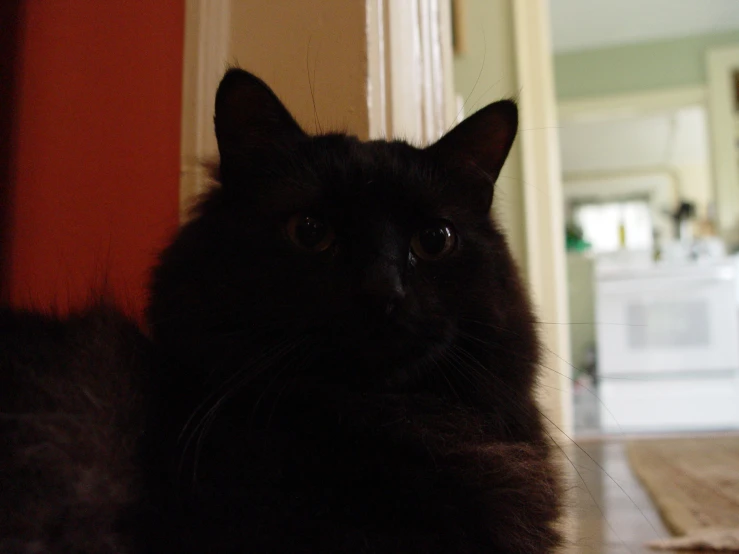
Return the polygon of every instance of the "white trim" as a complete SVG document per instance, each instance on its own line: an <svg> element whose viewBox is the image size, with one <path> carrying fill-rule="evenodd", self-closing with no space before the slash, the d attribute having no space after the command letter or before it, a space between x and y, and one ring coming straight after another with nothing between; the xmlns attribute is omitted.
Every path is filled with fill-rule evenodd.
<svg viewBox="0 0 739 554"><path fill-rule="evenodd" d="M421 146L437 140L453 124L455 103L453 85L453 62L450 5L440 0L411 0L404 2L385 1L389 24L389 88L390 134L395 138L405 139L414 144ZM374 55L370 49L370 72L374 63ZM370 30L374 26L370 20Z"/></svg>
<svg viewBox="0 0 739 554"><path fill-rule="evenodd" d="M438 17L434 20L434 5L438 4L438 0L418 0L418 19L421 51L422 83L422 95L423 99L422 116L424 135L424 142L430 142L438 138L440 134L435 136L435 130L440 127L439 112L441 101L439 95L440 89L438 85L440 78L440 58L438 30Z"/></svg>
<svg viewBox="0 0 739 554"><path fill-rule="evenodd" d="M186 0L181 135L180 215L183 222L194 198L202 192L208 176L203 164L217 157L217 147L213 127L213 110L216 90L225 70L229 57L231 17L231 0Z"/></svg>
<svg viewBox="0 0 739 554"><path fill-rule="evenodd" d="M644 92L593 97L586 97L560 101L558 105L559 122L576 122L609 119L621 117L631 117L655 112L675 109L693 105L705 105L707 98L707 89L703 86L685 87L653 90Z"/></svg>
<svg viewBox="0 0 739 554"><path fill-rule="evenodd" d="M564 234L565 224L557 128L557 121L548 0L513 0L516 66L519 86L520 128L538 130L519 134L523 178L524 192L528 276L532 294L542 321L553 323L569 321ZM564 360L570 360L569 329L567 325L542 325L541 332L544 343L547 347L543 364L554 371L543 370L540 381L550 384L552 388L542 389L543 403L549 418L565 433L570 436L573 427L570 367ZM553 432L564 444L569 441Z"/></svg>
<svg viewBox="0 0 739 554"><path fill-rule="evenodd" d="M679 184L679 179L674 168L670 166L651 166L653 167L629 169L607 170L572 172L565 172L563 175L563 180L566 184L603 179L618 178L652 177L656 175L663 175L668 174L674 185L674 193L677 199L681 196L681 192ZM564 187L564 192L567 196L568 188Z"/></svg>
<svg viewBox="0 0 739 554"><path fill-rule="evenodd" d="M739 70L739 47L708 50L706 58L707 64L709 127L710 133L717 216L720 233L730 247L739 247L739 150L737 150L737 134L736 123L737 113L732 96L734 89L732 78L732 70Z"/></svg>
<svg viewBox="0 0 739 554"><path fill-rule="evenodd" d="M675 176L670 170L639 173L617 173L595 174L591 176L579 176L575 178L566 178L563 186L566 203L577 200L591 200L605 201L619 199L625 196L645 196L652 198L657 195L667 201L656 205L659 209L674 199L676 187ZM662 182L657 182L658 178Z"/></svg>
<svg viewBox="0 0 739 554"><path fill-rule="evenodd" d="M369 139L382 139L388 136L387 121L388 104L386 94L387 90L386 75L386 41L384 0L367 0L366 9L368 74L367 83L367 95L369 126Z"/></svg>
<svg viewBox="0 0 739 554"><path fill-rule="evenodd" d="M679 179L674 170L668 167L646 170L611 172L600 172L576 174L565 174L564 179L563 190L567 206L577 200L596 200L601 201L618 200L631 196L646 196L649 200L650 209L654 224L659 228L660 236L664 239L673 238L673 225L663 212L665 206L674 205L680 196L679 189Z"/></svg>
<svg viewBox="0 0 739 554"><path fill-rule="evenodd" d="M391 121L390 133L395 138L404 139L419 145L424 143L422 106L423 102L423 76L421 58L420 32L418 17L417 0L403 2L386 2L389 20L390 103Z"/></svg>
<svg viewBox="0 0 739 554"><path fill-rule="evenodd" d="M442 87L443 87L442 97L444 118L442 133L447 131L451 126L458 123L457 117L460 111L457 105L457 97L455 89L454 74L454 48L452 26L452 3L443 1L439 4L439 13L440 35Z"/></svg>

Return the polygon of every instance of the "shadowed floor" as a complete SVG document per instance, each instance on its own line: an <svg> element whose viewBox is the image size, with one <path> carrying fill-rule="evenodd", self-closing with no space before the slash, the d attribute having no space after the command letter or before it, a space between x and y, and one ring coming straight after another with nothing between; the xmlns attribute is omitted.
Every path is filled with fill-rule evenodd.
<svg viewBox="0 0 739 554"><path fill-rule="evenodd" d="M571 511L575 521L570 544L562 551L567 554L637 554L655 552L645 546L646 541L671 536L662 522L651 500L630 469L626 455L624 442L615 441L577 441L582 450L571 444L566 451L575 468L570 467L570 478L572 492Z"/></svg>

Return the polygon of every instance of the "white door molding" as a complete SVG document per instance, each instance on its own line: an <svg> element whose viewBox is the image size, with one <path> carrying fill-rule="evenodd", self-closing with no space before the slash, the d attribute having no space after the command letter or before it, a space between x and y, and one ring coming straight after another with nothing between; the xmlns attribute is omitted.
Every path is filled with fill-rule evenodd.
<svg viewBox="0 0 739 554"><path fill-rule="evenodd" d="M389 30L387 48L389 95L389 123L387 131L394 138L404 139L416 145L424 145L435 141L452 126L456 113L456 100L454 96L453 53L451 22L451 3L440 0L412 0L401 2L384 0Z"/></svg>
<svg viewBox="0 0 739 554"><path fill-rule="evenodd" d="M527 273L532 295L542 322L541 331L545 350L541 377L543 402L549 419L563 432L570 436L572 428L571 368L567 362L570 358L569 327L561 324L569 321L564 233L565 226L557 127L557 119L551 42L549 24L549 8L547 0L514 0L515 55L519 88L520 128L521 160L524 185L524 202L527 252Z"/></svg>
<svg viewBox="0 0 739 554"><path fill-rule="evenodd" d="M230 54L231 0L186 0L183 80L181 134L180 213L181 222L185 220L194 199L203 191L208 179L207 163L217 158L217 147L213 126L213 113L216 90L226 68Z"/></svg>
<svg viewBox="0 0 739 554"><path fill-rule="evenodd" d="M367 0L366 4L367 32L367 58L368 62L367 91L367 97L370 139L380 139L388 136L388 121L389 107L387 95L388 90L387 63L389 57L387 51L386 9L384 0Z"/></svg>
<svg viewBox="0 0 739 554"><path fill-rule="evenodd" d="M711 146L716 204L716 212L720 234L731 248L739 246L739 159L737 123L738 119L734 96L735 87L732 78L734 71L739 71L739 46L709 50L707 54L708 99Z"/></svg>
<svg viewBox="0 0 739 554"><path fill-rule="evenodd" d="M705 105L707 100L707 89L703 86L692 86L662 89L657 89L644 92L611 95L596 97L586 97L563 100L558 103L558 118L560 123L571 123L587 121L597 121L625 117L634 117L697 105Z"/></svg>

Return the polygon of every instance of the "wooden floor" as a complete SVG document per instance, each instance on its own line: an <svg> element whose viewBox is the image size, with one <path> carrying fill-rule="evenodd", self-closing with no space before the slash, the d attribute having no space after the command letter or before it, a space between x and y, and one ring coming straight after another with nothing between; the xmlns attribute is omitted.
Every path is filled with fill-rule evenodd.
<svg viewBox="0 0 739 554"><path fill-rule="evenodd" d="M635 554L655 552L645 546L645 541L669 536L649 498L630 470L622 442L577 441L584 452L571 444L567 452L572 464L569 480L572 488L571 511L574 521L571 540L563 552L567 554Z"/></svg>

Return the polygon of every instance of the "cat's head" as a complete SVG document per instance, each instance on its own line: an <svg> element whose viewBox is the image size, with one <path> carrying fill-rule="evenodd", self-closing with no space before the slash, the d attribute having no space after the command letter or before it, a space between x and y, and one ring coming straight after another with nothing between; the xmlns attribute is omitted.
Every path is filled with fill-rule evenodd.
<svg viewBox="0 0 739 554"><path fill-rule="evenodd" d="M149 317L154 340L193 369L202 368L203 376L214 373L269 374L271 365L281 371L352 386L463 389L471 383L478 389L484 372L500 372L490 378L529 387L536 350L529 307L505 240L491 216L494 185L517 132L517 108L510 100L483 107L431 146L418 148L401 141L362 141L344 134L308 135L264 82L244 71L234 68L225 75L216 97L215 125L220 153L219 186L206 195L195 216L164 254L154 276Z"/></svg>

